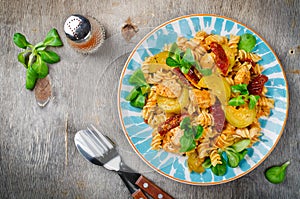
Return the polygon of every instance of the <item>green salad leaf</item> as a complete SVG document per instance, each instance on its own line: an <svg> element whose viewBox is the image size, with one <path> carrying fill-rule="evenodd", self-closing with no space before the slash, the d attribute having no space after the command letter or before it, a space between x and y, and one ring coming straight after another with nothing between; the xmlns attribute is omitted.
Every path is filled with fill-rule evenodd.
<svg viewBox="0 0 300 199"><path fill-rule="evenodd" d="M242 95L248 95L249 93L248 89L247 88L247 84L239 84L231 86L231 91L234 93L240 93Z"/></svg>
<svg viewBox="0 0 300 199"><path fill-rule="evenodd" d="M44 41L40 42L33 46L33 45L29 43L24 35L20 33L15 33L13 37L13 42L14 40L15 45L25 50L17 55L18 60L26 69L26 88L32 90L35 86L36 80L39 78L43 78L48 75L49 71L47 63L52 64L60 61L60 57L56 53L52 51L46 51L47 46L61 46L63 45L58 34L56 29L52 28L48 33Z"/></svg>
<svg viewBox="0 0 300 199"><path fill-rule="evenodd" d="M244 33L246 34L241 35L240 40L238 44L238 49L243 50L245 50L247 52L251 52L254 48L256 44L256 39L253 35L249 33Z"/></svg>
<svg viewBox="0 0 300 199"><path fill-rule="evenodd" d="M138 69L134 71L134 73L130 76L129 81L130 84L138 86L147 85L144 75L141 69L142 68L138 68Z"/></svg>
<svg viewBox="0 0 300 199"><path fill-rule="evenodd" d="M138 108L143 108L146 102L146 97L147 95L150 91L150 85L147 83L143 73L141 69L139 67L138 69L134 71L134 72L130 77L128 81L129 81L129 83L135 86L131 91L126 97L125 99L130 102L131 105Z"/></svg>
<svg viewBox="0 0 300 199"><path fill-rule="evenodd" d="M260 97L259 95L250 95L249 98L249 109L253 109L257 103Z"/></svg>
<svg viewBox="0 0 300 199"><path fill-rule="evenodd" d="M202 75L207 76L208 76L212 74L212 70L210 69L202 69L198 62L195 59L191 49L189 48L187 48L185 52L182 52L181 50L176 43L174 43L172 44L169 51L169 54L166 60L166 64L171 67L178 67L181 71L182 73L187 74L193 65Z"/></svg>
<svg viewBox="0 0 300 199"><path fill-rule="evenodd" d="M290 163L290 161L288 161L286 162L280 166L274 166L267 169L265 173L265 176L268 181L275 184L278 184L284 181L286 174L286 169L287 167Z"/></svg>
<svg viewBox="0 0 300 199"><path fill-rule="evenodd" d="M42 50L44 51L40 51L38 54L41 56L42 60L46 62L51 64L56 63L60 61L60 57L53 51L52 51Z"/></svg>
<svg viewBox="0 0 300 199"><path fill-rule="evenodd" d="M204 162L202 163L202 167L203 167L207 169L211 167L212 165L211 166L211 162L210 158L206 158Z"/></svg>
<svg viewBox="0 0 300 199"><path fill-rule="evenodd" d="M56 29L55 30L54 28L50 30L47 35L43 42L44 44L44 46L51 46L55 47L62 46L63 44Z"/></svg>
<svg viewBox="0 0 300 199"><path fill-rule="evenodd" d="M254 109L260 97L259 95L249 95L249 92L247 88L247 84L239 84L231 86L231 90L233 93L237 93L241 94L236 97L232 98L227 102L231 106L240 106L246 103L246 101L249 101L248 107L250 108L248 109Z"/></svg>
<svg viewBox="0 0 300 199"><path fill-rule="evenodd" d="M222 164L217 164L216 166L212 166L211 169L211 170L215 175L220 176L224 176L226 174L227 170L226 162L222 155L220 153Z"/></svg>
<svg viewBox="0 0 300 199"><path fill-rule="evenodd" d="M201 125L193 126L192 126L191 122L190 117L184 117L182 121L180 123L180 128L184 131L184 135L180 138L180 143L181 145L180 152L187 152L192 150L195 149L196 145L196 143L195 141L199 139L202 135L203 131L203 127Z"/></svg>
<svg viewBox="0 0 300 199"><path fill-rule="evenodd" d="M26 38L23 34L19 33L15 33L13 37L13 40L15 44L16 45L20 48L25 49L31 45L26 39Z"/></svg>
<svg viewBox="0 0 300 199"><path fill-rule="evenodd" d="M251 140L250 142L250 139L244 139L242 140L238 142L237 142L231 146L236 152L240 152L247 148L250 144Z"/></svg>

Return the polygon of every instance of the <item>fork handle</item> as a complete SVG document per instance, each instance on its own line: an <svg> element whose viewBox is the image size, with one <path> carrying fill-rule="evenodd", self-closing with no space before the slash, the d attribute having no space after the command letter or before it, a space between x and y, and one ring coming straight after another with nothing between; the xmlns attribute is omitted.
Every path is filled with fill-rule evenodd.
<svg viewBox="0 0 300 199"><path fill-rule="evenodd" d="M143 190L139 189L137 191L132 194L133 199L148 199L142 191Z"/></svg>
<svg viewBox="0 0 300 199"><path fill-rule="evenodd" d="M135 182L141 175L141 174L133 172L117 171L118 174L121 178L131 194L134 199L148 199L144 193L142 191L137 185L132 182Z"/></svg>
<svg viewBox="0 0 300 199"><path fill-rule="evenodd" d="M135 184L137 185L148 194L155 199L174 199L174 198L164 191L159 187L155 184L142 175L138 178L138 179Z"/></svg>

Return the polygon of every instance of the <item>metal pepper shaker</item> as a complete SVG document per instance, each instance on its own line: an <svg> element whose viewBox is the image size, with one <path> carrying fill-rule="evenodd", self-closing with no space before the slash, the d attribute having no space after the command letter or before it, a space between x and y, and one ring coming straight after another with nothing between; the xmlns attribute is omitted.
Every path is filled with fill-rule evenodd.
<svg viewBox="0 0 300 199"><path fill-rule="evenodd" d="M83 16L78 14L74 14L74 15L69 16L65 22L64 26L64 30L70 46L76 50L76 51L84 54L91 53L95 52L102 44L104 42L105 36L105 32L104 28L95 18L88 16Z"/></svg>

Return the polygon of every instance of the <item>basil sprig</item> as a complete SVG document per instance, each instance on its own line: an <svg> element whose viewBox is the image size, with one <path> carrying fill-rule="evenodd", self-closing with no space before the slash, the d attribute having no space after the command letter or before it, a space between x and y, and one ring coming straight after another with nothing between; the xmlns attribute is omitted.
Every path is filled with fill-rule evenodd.
<svg viewBox="0 0 300 199"><path fill-rule="evenodd" d="M169 55L166 60L166 64L171 67L179 67L182 73L187 74L192 66L194 66L202 75L207 76L211 75L212 74L212 70L211 69L201 68L201 67L198 62L194 59L194 57L190 48L187 48L185 52L184 52L180 49L176 43L173 43L171 47L170 48Z"/></svg>
<svg viewBox="0 0 300 199"><path fill-rule="evenodd" d="M147 95L150 91L150 85L147 83L143 73L141 69L139 68L130 76L129 81L130 84L135 86L126 97L125 99L130 102L131 105L138 108L143 108L145 105L146 101L146 97Z"/></svg>
<svg viewBox="0 0 300 199"><path fill-rule="evenodd" d="M254 109L260 97L259 95L249 95L249 92L247 88L247 84L237 84L239 85L235 85L231 86L231 91L234 93L238 93L240 94L236 97L229 100L228 104L232 106L240 106L245 104L247 100L248 102L249 100L249 109Z"/></svg>
<svg viewBox="0 0 300 199"><path fill-rule="evenodd" d="M196 126L192 126L191 124L190 117L186 117L181 121L180 126L180 127L183 131L184 129L184 134L180 139L181 149L180 147L180 152L187 152L192 150L195 149L196 145L196 141L202 136L203 131L203 127L200 125Z"/></svg>
<svg viewBox="0 0 300 199"><path fill-rule="evenodd" d="M240 162L244 159L245 156L248 152L247 148L250 144L250 140L248 139L244 139L238 142L237 142L231 146L227 147L223 152L220 148L219 152L221 159L222 164L217 164L216 166L212 166L210 158L206 158L204 162L202 163L202 167L207 168L211 168L211 170L214 174L218 176L222 176L226 174L227 170L227 165L230 167L234 168L238 166ZM225 159L222 154L224 153L225 151L227 158L227 162Z"/></svg>
<svg viewBox="0 0 300 199"><path fill-rule="evenodd" d="M231 146L226 148L225 152L227 156L228 160L228 166L232 167L233 168L237 167L239 164L244 158L244 157L248 152L246 148L248 147L250 143L250 139L245 139L236 143Z"/></svg>
<svg viewBox="0 0 300 199"><path fill-rule="evenodd" d="M19 63L23 64L26 69L26 88L32 90L34 87L37 79L46 77L48 75L49 71L47 64L51 64L56 63L60 61L60 57L54 51L46 50L47 47L55 47L62 46L63 44L58 34L57 30L53 27L48 33L46 37L43 42L40 42L35 45L30 44L24 35L20 33L14 33L13 40L16 46L25 50L17 55Z"/></svg>

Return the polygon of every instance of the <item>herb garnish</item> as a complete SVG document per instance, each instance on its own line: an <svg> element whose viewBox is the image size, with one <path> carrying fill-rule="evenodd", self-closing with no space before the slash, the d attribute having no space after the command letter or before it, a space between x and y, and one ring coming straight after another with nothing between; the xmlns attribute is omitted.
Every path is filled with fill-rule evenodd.
<svg viewBox="0 0 300 199"><path fill-rule="evenodd" d="M283 164L284 165L278 166L274 166L266 170L265 175L266 179L270 182L276 184L278 184L284 181L285 177L286 171L287 166L290 164L290 161L288 161Z"/></svg>
<svg viewBox="0 0 300 199"><path fill-rule="evenodd" d="M150 91L150 86L146 81L143 73L141 69L139 68L133 73L129 79L129 83L135 86L127 96L125 100L130 101L130 104L135 107L139 108L143 108L145 104L146 100L146 96Z"/></svg>
<svg viewBox="0 0 300 199"><path fill-rule="evenodd" d="M179 67L182 73L187 74L192 66L194 66L202 75L207 76L211 75L212 74L212 70L210 69L203 69L195 59L190 48L187 48L185 52L181 51L181 50L176 43L173 43L171 47L170 48L169 55L166 60L166 64L171 67Z"/></svg>
<svg viewBox="0 0 300 199"><path fill-rule="evenodd" d="M251 52L254 48L256 44L256 39L253 35L249 33L244 33L246 34L241 35L240 40L238 44L238 49L241 49L246 51L247 52Z"/></svg>
<svg viewBox="0 0 300 199"><path fill-rule="evenodd" d="M26 88L31 90L33 89L38 78L44 78L48 75L49 71L47 63L51 64L59 62L60 58L54 51L46 50L47 47L55 47L62 46L63 44L58 34L56 29L52 28L48 33L46 37L43 42L40 42L33 46L32 44L28 42L25 36L20 33L15 33L13 37L14 44L19 47L26 50L18 54L18 61L23 64L26 69L27 69L26 74Z"/></svg>
<svg viewBox="0 0 300 199"><path fill-rule="evenodd" d="M220 154L221 158L222 164L217 164L216 166L212 166L211 169L214 174L218 176L223 176L225 175L227 171L226 162L222 155L223 154Z"/></svg>
<svg viewBox="0 0 300 199"><path fill-rule="evenodd" d="M202 167L207 168L211 168L212 172L216 175L218 176L222 176L226 174L227 170L227 165L230 167L234 168L238 166L240 162L244 159L245 156L248 152L248 150L246 149L249 145L250 144L250 140L248 139L244 139L226 148L224 152L220 149L219 148L219 152L221 159L222 164L217 164L216 166L212 166L210 158L206 158L204 162L202 163ZM224 158L222 154L224 153L225 151L227 158L227 162Z"/></svg>
<svg viewBox="0 0 300 199"><path fill-rule="evenodd" d="M244 105L246 101L249 101L249 109L254 109L256 104L258 101L260 97L259 95L249 95L249 92L247 88L247 84L237 84L239 85L235 85L231 86L231 89L233 93L237 93L241 94L236 97L229 100L228 104L232 106L237 106Z"/></svg>
<svg viewBox="0 0 300 199"><path fill-rule="evenodd" d="M232 167L233 168L237 167L239 165L240 161L244 159L244 157L247 153L248 152L246 148L248 147L250 143L250 139L245 139L236 143L229 147L227 147L225 151L228 159L228 166Z"/></svg>
<svg viewBox="0 0 300 199"><path fill-rule="evenodd" d="M199 139L202 135L203 131L203 127L200 125L196 126L192 126L191 124L190 117L185 117L180 123L180 127L183 131L184 129L184 134L180 139L181 149L180 147L180 152L187 152L192 150L196 147L196 143L195 141Z"/></svg>

